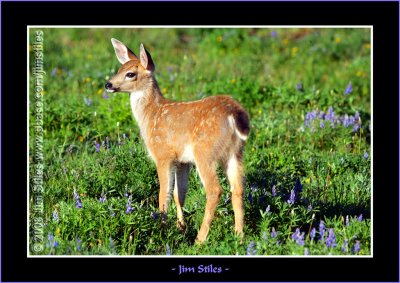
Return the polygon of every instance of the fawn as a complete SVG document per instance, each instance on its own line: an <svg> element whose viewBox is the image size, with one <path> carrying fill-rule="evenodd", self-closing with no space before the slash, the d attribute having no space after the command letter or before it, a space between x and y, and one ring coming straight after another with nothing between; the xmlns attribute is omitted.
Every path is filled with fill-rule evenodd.
<svg viewBox="0 0 400 283"><path fill-rule="evenodd" d="M202 224L195 241L200 243L206 240L214 214L222 193L222 189L217 176L217 166L222 165L227 175L232 193L232 202L235 218L235 232L243 236L244 215L243 202L243 180L242 157L244 144L249 134L249 119L248 115L241 105L229 96L214 96L191 102L174 102L165 98L162 94L155 78L155 66L151 56L141 43L140 48L140 54L139 59L127 46L112 37L112 42L117 58L122 65L115 76L106 83L105 87L108 92L126 92L130 94L130 101L133 114L140 128L140 132L150 156L156 164L160 187L159 196L159 209L164 223L165 222L170 195L170 191L174 186L173 195L177 210L177 225L182 231L185 227L182 209L186 195L189 173L192 164L194 163L206 192L206 207Z"/></svg>

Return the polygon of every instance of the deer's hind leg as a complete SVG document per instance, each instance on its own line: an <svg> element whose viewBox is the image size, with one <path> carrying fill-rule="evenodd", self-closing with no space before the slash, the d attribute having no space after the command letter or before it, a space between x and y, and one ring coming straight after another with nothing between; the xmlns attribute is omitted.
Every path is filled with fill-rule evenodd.
<svg viewBox="0 0 400 283"><path fill-rule="evenodd" d="M222 194L222 189L219 182L217 174L217 164L215 161L211 161L204 156L203 157L201 152L195 156L195 161L197 169L206 192L206 206L202 223L201 227L196 238L196 242L201 243L205 241L209 232L211 223L214 217L214 214Z"/></svg>
<svg viewBox="0 0 400 283"><path fill-rule="evenodd" d="M243 188L243 173L242 158L241 154L232 154L229 158L226 163L226 173L229 182L232 195L231 197L235 218L235 232L242 236L243 234L244 219L243 196L244 191Z"/></svg>

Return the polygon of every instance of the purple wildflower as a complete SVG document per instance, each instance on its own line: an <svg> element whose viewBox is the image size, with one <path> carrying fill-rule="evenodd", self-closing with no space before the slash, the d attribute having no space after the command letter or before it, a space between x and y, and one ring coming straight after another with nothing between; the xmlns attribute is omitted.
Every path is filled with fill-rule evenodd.
<svg viewBox="0 0 400 283"><path fill-rule="evenodd" d="M58 222L59 221L59 217L58 212L57 210L54 210L52 216L52 218L54 222Z"/></svg>
<svg viewBox="0 0 400 283"><path fill-rule="evenodd" d="M360 241L357 240L354 246L354 251L357 255L360 251Z"/></svg>
<svg viewBox="0 0 400 283"><path fill-rule="evenodd" d="M314 226L313 228L310 232L310 238L312 241L315 237L316 233L316 230Z"/></svg>
<svg viewBox="0 0 400 283"><path fill-rule="evenodd" d="M277 194L275 185L273 185L272 190L272 195L274 198Z"/></svg>
<svg viewBox="0 0 400 283"><path fill-rule="evenodd" d="M347 214L345 220L345 225L348 226L349 226L350 220L349 222L349 217Z"/></svg>
<svg viewBox="0 0 400 283"><path fill-rule="evenodd" d="M310 203L307 208L308 213L310 211L312 211L312 206Z"/></svg>
<svg viewBox="0 0 400 283"><path fill-rule="evenodd" d="M277 232L276 232L274 227L273 227L271 232L271 236L272 238L276 238L277 236Z"/></svg>
<svg viewBox="0 0 400 283"><path fill-rule="evenodd" d="M84 101L87 106L90 106L92 104L92 100L85 97L84 96Z"/></svg>
<svg viewBox="0 0 400 283"><path fill-rule="evenodd" d="M81 241L82 243L81 239L77 238L76 237L77 245L77 250L80 251L81 249Z"/></svg>
<svg viewBox="0 0 400 283"><path fill-rule="evenodd" d="M357 132L360 127L360 125L358 124L354 124L353 128L353 132Z"/></svg>
<svg viewBox="0 0 400 283"><path fill-rule="evenodd" d="M295 89L301 92L305 92L304 91L303 85L301 81L300 81L296 84L295 88L297 88Z"/></svg>
<svg viewBox="0 0 400 283"><path fill-rule="evenodd" d="M294 190L291 190L291 193L289 199L288 198L287 202L289 205L293 205L295 201L295 194Z"/></svg>
<svg viewBox="0 0 400 283"><path fill-rule="evenodd" d="M255 241L251 241L248 246L247 249L247 255L256 255L257 253L257 251L254 245L255 245L254 242Z"/></svg>
<svg viewBox="0 0 400 283"><path fill-rule="evenodd" d="M348 239L345 239L341 249L343 253L347 253L348 249Z"/></svg>
<svg viewBox="0 0 400 283"><path fill-rule="evenodd" d="M154 220L158 219L159 215L159 213L157 212L153 212L152 215L153 219L156 219Z"/></svg>
<svg viewBox="0 0 400 283"><path fill-rule="evenodd" d="M319 225L319 229L320 239L321 239L323 238L326 231L326 229L323 221L321 220Z"/></svg>
<svg viewBox="0 0 400 283"><path fill-rule="evenodd" d="M266 213L270 213L270 205L268 205L265 211Z"/></svg>
<svg viewBox="0 0 400 283"><path fill-rule="evenodd" d="M126 135L127 134L123 133L122 136L124 140L126 139Z"/></svg>
<svg viewBox="0 0 400 283"><path fill-rule="evenodd" d="M369 156L367 152L365 150L364 153L363 157L366 159L368 159Z"/></svg>
<svg viewBox="0 0 400 283"><path fill-rule="evenodd" d="M305 256L309 255L309 251L308 248L305 248L304 251L304 255L307 255Z"/></svg>
<svg viewBox="0 0 400 283"><path fill-rule="evenodd" d="M334 229L330 228L332 229L329 229L328 236L326 240L326 244L328 248L332 247L333 248L337 246L336 241L336 237L334 233Z"/></svg>
<svg viewBox="0 0 400 283"><path fill-rule="evenodd" d="M106 195L102 194L99 199L100 202L103 203L105 202L107 198L106 199Z"/></svg>
<svg viewBox="0 0 400 283"><path fill-rule="evenodd" d="M302 192L303 188L303 187L301 183L299 178L297 178L296 181L294 191L296 195L298 195Z"/></svg>
<svg viewBox="0 0 400 283"><path fill-rule="evenodd" d="M363 218L363 214L360 214L357 219L359 222L362 222Z"/></svg>
<svg viewBox="0 0 400 283"><path fill-rule="evenodd" d="M171 255L171 250L168 244L166 244L166 255L169 255L167 256Z"/></svg>
<svg viewBox="0 0 400 283"><path fill-rule="evenodd" d="M106 92L103 92L102 97L102 98L106 99L110 98L109 97Z"/></svg>
<svg viewBox="0 0 400 283"><path fill-rule="evenodd" d="M54 247L58 247L59 244L58 241L55 241L53 245Z"/></svg>
<svg viewBox="0 0 400 283"><path fill-rule="evenodd" d="M328 120L332 122L333 125L335 119L335 115L332 107L331 106L328 108L328 112L326 116L325 115L325 120Z"/></svg>
<svg viewBox="0 0 400 283"><path fill-rule="evenodd" d="M248 196L248 200L251 204L253 200L253 197L251 193L252 192L249 192Z"/></svg>
<svg viewBox="0 0 400 283"><path fill-rule="evenodd" d="M274 29L271 33L271 37L276 38L277 37L277 33Z"/></svg>
<svg viewBox="0 0 400 283"><path fill-rule="evenodd" d="M344 94L347 95L351 93L353 89L352 87L352 83L350 81L349 84L347 86Z"/></svg>
<svg viewBox="0 0 400 283"><path fill-rule="evenodd" d="M110 138L106 137L105 144L106 149L110 149L109 139Z"/></svg>
<svg viewBox="0 0 400 283"><path fill-rule="evenodd" d="M95 147L96 153L100 152L100 144L96 142Z"/></svg>
<svg viewBox="0 0 400 283"><path fill-rule="evenodd" d="M324 122L322 121L320 121L320 127L322 130L325 126L324 127Z"/></svg>
<svg viewBox="0 0 400 283"><path fill-rule="evenodd" d="M82 203L78 193L75 191L74 192L74 197L76 202L75 205L76 208L81 209L82 207Z"/></svg>
<svg viewBox="0 0 400 283"><path fill-rule="evenodd" d="M262 235L263 240L267 240L267 233L264 231Z"/></svg>
<svg viewBox="0 0 400 283"><path fill-rule="evenodd" d="M298 227L295 232L292 234L291 238L295 241L296 241L297 244L303 246L304 244L304 232L302 233L300 233L300 229Z"/></svg>
<svg viewBox="0 0 400 283"><path fill-rule="evenodd" d="M131 205L131 196L129 196L128 201L127 205L126 203L126 208L127 208L125 212L127 214L128 214L133 211L134 211L134 209Z"/></svg>
<svg viewBox="0 0 400 283"><path fill-rule="evenodd" d="M52 76L56 76L57 74L57 68L53 68L52 72Z"/></svg>

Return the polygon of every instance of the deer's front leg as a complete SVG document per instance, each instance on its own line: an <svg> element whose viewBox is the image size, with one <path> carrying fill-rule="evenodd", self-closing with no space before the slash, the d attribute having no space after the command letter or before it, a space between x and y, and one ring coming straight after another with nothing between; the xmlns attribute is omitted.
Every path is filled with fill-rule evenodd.
<svg viewBox="0 0 400 283"><path fill-rule="evenodd" d="M159 208L162 220L162 222L166 222L167 216L168 204L171 196L170 193L174 180L174 171L171 162L162 161L158 161L157 164L157 171L160 185L159 198Z"/></svg>

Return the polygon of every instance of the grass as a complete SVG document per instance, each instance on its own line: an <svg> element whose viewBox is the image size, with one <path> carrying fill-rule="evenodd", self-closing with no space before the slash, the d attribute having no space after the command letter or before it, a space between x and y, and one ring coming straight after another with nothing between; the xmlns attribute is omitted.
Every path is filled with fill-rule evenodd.
<svg viewBox="0 0 400 283"><path fill-rule="evenodd" d="M92 29L44 29L45 90L43 94L44 108L44 250L39 254L48 255L303 255L371 255L371 178L370 29L364 29ZM162 227L158 214L158 182L155 166L148 156L131 113L128 95L104 93L104 84L117 70L119 65L110 42L111 37L119 38L137 53L141 41L151 53L156 65L156 76L164 95L173 100L192 100L218 94L230 94L246 108L251 117L251 133L245 148L245 236L242 241L233 232L234 221L227 182L221 170L220 178L224 192L216 212L206 245L195 245L194 240L201 223L205 206L205 194L196 171L191 171L188 196L184 208L187 229L182 233L175 227L176 217L175 204L171 202L167 227ZM34 106L31 102L29 135L30 159L30 185L34 171ZM31 210L30 219L34 219L38 212ZM30 203L34 203L32 189Z"/></svg>

